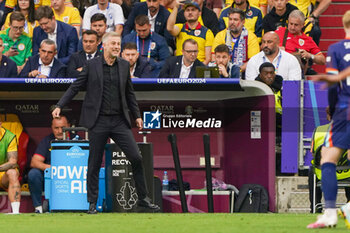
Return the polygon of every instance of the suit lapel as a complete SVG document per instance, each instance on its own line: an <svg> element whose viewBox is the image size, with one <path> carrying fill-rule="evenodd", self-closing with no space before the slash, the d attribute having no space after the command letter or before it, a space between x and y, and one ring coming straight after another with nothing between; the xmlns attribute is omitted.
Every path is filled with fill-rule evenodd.
<svg viewBox="0 0 350 233"><path fill-rule="evenodd" d="M175 65L175 69L174 76L172 76L176 78L180 77L182 62L182 56L181 56L177 57L177 59Z"/></svg>
<svg viewBox="0 0 350 233"><path fill-rule="evenodd" d="M61 31L60 23L57 21L56 20L57 25L56 40L57 50L57 54L61 53L60 52L60 49L62 44L61 41L63 38L60 36L64 34Z"/></svg>
<svg viewBox="0 0 350 233"><path fill-rule="evenodd" d="M103 61L102 57L97 58L99 59L93 60L92 59L92 64L91 68L96 68L95 71L97 76L93 76L96 77L97 77L99 81L100 87L104 88L103 87ZM101 59L101 61L97 60L100 59ZM99 65L94 65L97 64ZM95 61L97 62L94 62Z"/></svg>
<svg viewBox="0 0 350 233"><path fill-rule="evenodd" d="M119 85L118 85L120 90L123 90L121 89L125 87L122 87L122 86L124 82L124 80L122 80L122 77L125 77L123 76L124 70L125 68L122 67L121 62L119 57L118 56L116 60L118 67L119 78L118 76Z"/></svg>
<svg viewBox="0 0 350 233"><path fill-rule="evenodd" d="M50 71L49 77L51 78L52 77L56 77L57 75L57 61L54 57L54 61L52 67Z"/></svg>

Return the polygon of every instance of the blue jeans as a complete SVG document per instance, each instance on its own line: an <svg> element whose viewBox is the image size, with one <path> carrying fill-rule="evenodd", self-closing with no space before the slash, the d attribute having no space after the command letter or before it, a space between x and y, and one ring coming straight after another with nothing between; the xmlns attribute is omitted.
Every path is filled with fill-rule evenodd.
<svg viewBox="0 0 350 233"><path fill-rule="evenodd" d="M41 206L42 204L42 195L44 184L44 174L42 170L35 168L33 168L29 171L28 176L28 180L29 188L30 192L34 207Z"/></svg>

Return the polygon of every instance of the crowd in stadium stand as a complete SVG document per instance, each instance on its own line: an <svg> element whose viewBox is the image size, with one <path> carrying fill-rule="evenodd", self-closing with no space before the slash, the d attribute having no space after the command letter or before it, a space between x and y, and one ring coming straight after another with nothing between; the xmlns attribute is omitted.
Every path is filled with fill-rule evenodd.
<svg viewBox="0 0 350 233"><path fill-rule="evenodd" d="M107 31L115 31L122 36L121 57L125 46L132 50L136 47L136 52L134 56L124 54L123 58L132 63L130 71L133 78L180 78L197 77L192 65L200 65L221 67L219 76L223 78L246 78L252 80L256 79L260 65L265 62L271 62L275 67L276 71L285 80L299 80L306 74L315 74L311 64L325 64L325 58L318 46L320 35L318 18L329 6L332 0L228 0L224 2L220 0L205 1L201 0L148 0L139 2L127 0L80 0L5 0L0 6L1 19L0 46L1 55L0 77L56 78L77 77L88 60L100 55L103 51L102 38ZM217 62L215 49L219 46L222 52L228 50L228 62L224 61L225 71ZM195 40L197 48L187 55L183 45L187 39ZM177 73L167 73L176 67L167 67L174 63L180 67ZM195 56L195 59L186 59ZM139 71L145 69L145 73Z"/></svg>

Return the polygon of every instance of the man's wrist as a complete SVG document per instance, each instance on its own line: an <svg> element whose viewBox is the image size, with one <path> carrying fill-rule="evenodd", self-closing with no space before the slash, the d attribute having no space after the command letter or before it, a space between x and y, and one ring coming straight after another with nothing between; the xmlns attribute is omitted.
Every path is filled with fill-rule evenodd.
<svg viewBox="0 0 350 233"><path fill-rule="evenodd" d="M314 19L318 19L318 16L317 16L313 13L309 16Z"/></svg>

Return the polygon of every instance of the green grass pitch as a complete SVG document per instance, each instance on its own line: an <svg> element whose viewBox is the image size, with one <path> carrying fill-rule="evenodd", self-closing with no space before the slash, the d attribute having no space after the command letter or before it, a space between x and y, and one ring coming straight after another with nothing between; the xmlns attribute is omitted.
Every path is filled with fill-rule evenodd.
<svg viewBox="0 0 350 233"><path fill-rule="evenodd" d="M153 233L205 233L209 232L222 233L226 232L253 233L283 233L324 232L348 232L343 220L339 219L337 227L332 229L306 229L306 225L316 220L316 215L310 214L243 214L239 213L229 214L170 214L166 213L152 214L148 214L100 213L96 215L88 215L84 213L52 213L48 214L28 214L12 215L0 214L0 221L1 229L6 233L16 232L25 233L53 233L57 232L68 233L91 233L110 233L108 232L119 233L131 232L134 233L142 232Z"/></svg>

